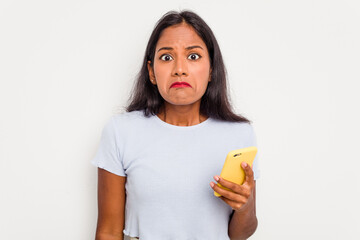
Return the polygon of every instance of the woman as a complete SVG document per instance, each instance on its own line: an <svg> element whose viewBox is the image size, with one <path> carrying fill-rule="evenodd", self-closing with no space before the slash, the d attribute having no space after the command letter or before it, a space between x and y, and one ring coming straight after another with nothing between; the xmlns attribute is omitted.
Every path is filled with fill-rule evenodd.
<svg viewBox="0 0 360 240"><path fill-rule="evenodd" d="M98 152L92 162L98 169L98 221L96 233L96 240L123 239L123 233L134 239L148 240L201 239L201 240L246 239L254 233L257 227L255 203L255 181L258 177L257 156L254 161L253 168L247 165L241 165L247 175L243 186L225 180L219 177L227 153L232 150L256 145L256 138L249 120L232 112L227 94L225 69L218 44L210 28L198 15L190 11L176 12L172 11L165 14L158 22L149 40L143 64L126 112L113 116L104 127ZM218 187L217 182L231 190L225 190ZM219 198L214 196L214 191L222 194Z"/></svg>

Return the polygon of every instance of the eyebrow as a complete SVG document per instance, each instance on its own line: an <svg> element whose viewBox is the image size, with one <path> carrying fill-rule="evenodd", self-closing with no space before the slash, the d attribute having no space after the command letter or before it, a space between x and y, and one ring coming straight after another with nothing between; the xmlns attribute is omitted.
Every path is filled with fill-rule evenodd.
<svg viewBox="0 0 360 240"><path fill-rule="evenodd" d="M195 45L197 46L190 46L184 49L189 50L196 48L204 49L202 47ZM160 48L157 52L159 52L161 50L173 50L173 48L171 47L164 47Z"/></svg>

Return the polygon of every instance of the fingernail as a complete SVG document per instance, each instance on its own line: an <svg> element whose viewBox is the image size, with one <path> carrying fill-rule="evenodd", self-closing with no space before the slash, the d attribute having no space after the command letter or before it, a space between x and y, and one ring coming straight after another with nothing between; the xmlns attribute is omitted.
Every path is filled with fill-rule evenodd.
<svg viewBox="0 0 360 240"><path fill-rule="evenodd" d="M247 163L245 162L243 162L243 167L247 167Z"/></svg>
<svg viewBox="0 0 360 240"><path fill-rule="evenodd" d="M214 183L212 182L210 183L211 187L214 187Z"/></svg>
<svg viewBox="0 0 360 240"><path fill-rule="evenodd" d="M217 176L214 177L216 181L219 181L219 177Z"/></svg>

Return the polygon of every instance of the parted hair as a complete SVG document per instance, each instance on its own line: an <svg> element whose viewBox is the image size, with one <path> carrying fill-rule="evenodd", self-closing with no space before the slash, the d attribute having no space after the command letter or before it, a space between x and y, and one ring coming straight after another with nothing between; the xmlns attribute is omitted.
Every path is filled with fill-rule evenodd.
<svg viewBox="0 0 360 240"><path fill-rule="evenodd" d="M233 112L228 93L227 84L227 74L220 49L216 39L211 29L202 18L192 11L187 10L181 11L170 11L164 14L157 22L148 42L143 61L142 66L137 76L126 107L127 112L139 110L143 110L145 116L154 115L158 114L165 101L160 94L156 86L151 83L147 66L147 62L151 61L151 67L153 67L156 45L163 30L168 27L183 23L185 23L192 27L206 45L209 53L211 71L211 79L204 94L201 99L200 108L200 114L216 119L233 122L243 122L252 123L247 118Z"/></svg>

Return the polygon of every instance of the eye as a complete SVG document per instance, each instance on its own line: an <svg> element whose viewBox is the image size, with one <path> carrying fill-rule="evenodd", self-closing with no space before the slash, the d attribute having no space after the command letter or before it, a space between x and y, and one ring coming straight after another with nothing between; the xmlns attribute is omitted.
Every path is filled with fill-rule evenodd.
<svg viewBox="0 0 360 240"><path fill-rule="evenodd" d="M196 60L202 57L198 54L194 53L192 54L189 55L189 56L191 60ZM194 56L196 57L193 57Z"/></svg>
<svg viewBox="0 0 360 240"><path fill-rule="evenodd" d="M159 58L164 61L169 61L171 57L172 60L172 57L170 55L166 54L163 55Z"/></svg>

